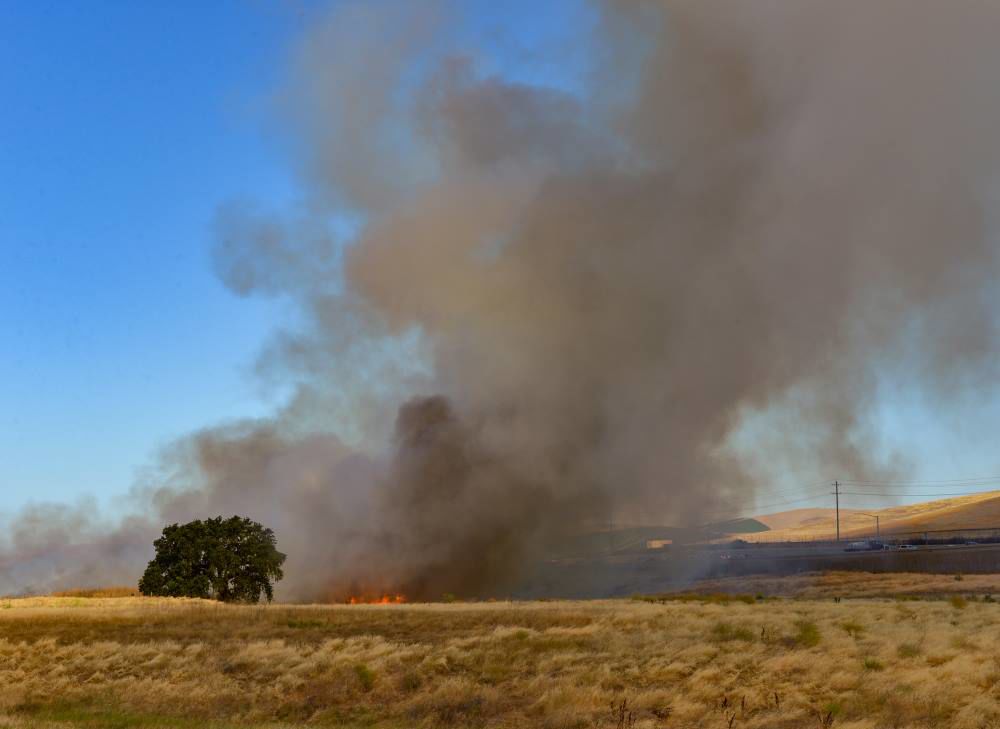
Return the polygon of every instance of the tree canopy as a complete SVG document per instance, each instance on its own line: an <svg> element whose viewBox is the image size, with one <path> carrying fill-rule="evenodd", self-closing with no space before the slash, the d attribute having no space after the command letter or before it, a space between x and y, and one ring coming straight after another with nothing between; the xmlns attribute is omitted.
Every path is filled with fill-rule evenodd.
<svg viewBox="0 0 1000 729"><path fill-rule="evenodd" d="M154 545L156 552L154 559L149 563L137 586L143 595L208 598L229 602L258 602L263 594L267 601L273 600L273 581L282 580L285 555L277 550L275 532L248 518L236 516L226 519L219 517L166 526Z"/></svg>

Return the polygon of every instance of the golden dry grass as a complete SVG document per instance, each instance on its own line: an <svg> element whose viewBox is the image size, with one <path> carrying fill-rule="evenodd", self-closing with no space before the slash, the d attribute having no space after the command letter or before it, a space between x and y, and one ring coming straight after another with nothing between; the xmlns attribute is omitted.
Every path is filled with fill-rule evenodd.
<svg viewBox="0 0 1000 729"><path fill-rule="evenodd" d="M769 597L789 597L805 599L856 598L941 598L956 594L996 598L1000 599L1000 574L970 574L966 575L914 573L874 573L843 571L833 571L822 573L804 573L788 576L763 575L702 580L683 592L703 594L758 595Z"/></svg>
<svg viewBox="0 0 1000 729"><path fill-rule="evenodd" d="M623 700L637 727L824 727L946 727L958 729L1000 726L1000 604L983 601L971 583L961 583L966 596L926 601L799 599L619 601L366 606L226 606L194 600L123 598L38 598L0 601L0 727L246 726L431 727L618 727ZM819 588L849 592L852 577L833 575ZM912 587L918 578L904 575L896 582ZM862 594L868 578L857 577Z"/></svg>
<svg viewBox="0 0 1000 729"><path fill-rule="evenodd" d="M51 597L74 597L97 598L109 598L140 597L140 592L136 587L124 586L109 586L111 587L89 588L81 588L58 591L51 594Z"/></svg>
<svg viewBox="0 0 1000 729"><path fill-rule="evenodd" d="M821 529L827 529L835 517L835 510L831 508L802 508L752 517L770 528L773 532L788 529L807 529L811 527L817 527ZM857 510L841 509L841 517L844 521Z"/></svg>
<svg viewBox="0 0 1000 729"><path fill-rule="evenodd" d="M955 530L998 527L1000 523L1000 491L983 493L869 511L880 516L880 526L883 534L940 530ZM834 509L798 509L787 512L753 517L771 527L770 531L735 535L748 541L787 541L834 538L835 532ZM874 519L858 510L841 509L841 535L845 538L870 537L874 532Z"/></svg>

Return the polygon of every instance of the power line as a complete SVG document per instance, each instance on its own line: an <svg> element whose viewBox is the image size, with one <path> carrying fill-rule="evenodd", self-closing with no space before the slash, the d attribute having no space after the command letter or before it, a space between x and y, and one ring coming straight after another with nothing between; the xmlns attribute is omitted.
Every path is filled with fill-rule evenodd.
<svg viewBox="0 0 1000 729"><path fill-rule="evenodd" d="M827 489L830 484L818 483L813 484L809 484L794 486L776 490L768 488L766 490L767 496L780 496L786 494L797 494L802 493L802 490L806 488L813 490L818 489Z"/></svg>
<svg viewBox="0 0 1000 729"><path fill-rule="evenodd" d="M801 503L814 500L823 496L825 494L820 493L797 499L790 500L769 504L761 505L759 506L755 505L755 510L767 509L790 504Z"/></svg>
<svg viewBox="0 0 1000 729"><path fill-rule="evenodd" d="M956 479L933 481L873 481L851 480L842 480L839 482L845 485L865 486L870 485L893 486L924 486L947 485L969 484L984 483L1000 483L1000 476L987 476L983 477Z"/></svg>
<svg viewBox="0 0 1000 729"><path fill-rule="evenodd" d="M836 521L836 541L840 542L840 527L839 510L840 482L835 480L834 484L835 488L835 499Z"/></svg>
<svg viewBox="0 0 1000 729"><path fill-rule="evenodd" d="M835 511L839 510L839 496L854 496L891 498L965 496L985 494L990 491L934 492L919 492L845 491L841 489L845 486L863 487L867 486L891 488L914 487L949 484L970 486L981 485L996 485L1000 491L1000 477L976 479L957 479L942 481L914 481L910 482L866 481L834 481L835 492L825 492L826 485L816 484L812 486L824 488L824 491L816 491L798 498L753 505L750 510L744 509L738 512L731 511L703 514L702 518L714 521L732 521L751 518L748 514L759 513L780 507L817 501L828 495L836 495ZM786 493L802 493L797 488L769 492L773 495L780 495Z"/></svg>
<svg viewBox="0 0 1000 729"><path fill-rule="evenodd" d="M825 495L825 491L796 499L761 505L754 505L753 511L758 513L768 509L811 501L815 501ZM716 520L733 520L750 517L746 516L746 510L739 513L731 512L717 512L702 517Z"/></svg>
<svg viewBox="0 0 1000 729"><path fill-rule="evenodd" d="M875 496L895 498L914 496L918 497L939 496L957 496L978 495L991 493L987 491L946 492L940 492L931 494L925 493L896 493L874 492L851 492L841 491L840 495L867 496Z"/></svg>
<svg viewBox="0 0 1000 729"><path fill-rule="evenodd" d="M939 489L952 490L956 488L962 488L967 489L971 492L976 492L994 490L1000 490L1000 482L966 483L947 486L937 487L892 485L876 484L853 484L841 482L842 485L848 488L877 489L889 492L897 492L909 490L915 490L915 493L932 495L936 493L943 493L947 492Z"/></svg>

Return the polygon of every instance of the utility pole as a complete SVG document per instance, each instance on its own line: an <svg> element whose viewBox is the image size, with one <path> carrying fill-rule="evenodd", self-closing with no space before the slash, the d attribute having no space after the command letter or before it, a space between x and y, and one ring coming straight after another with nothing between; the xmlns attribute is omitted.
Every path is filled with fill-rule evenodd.
<svg viewBox="0 0 1000 729"><path fill-rule="evenodd" d="M608 532L610 548L610 552L614 552L615 548L614 529L614 508L612 504L609 509L608 519L609 517L608 526Z"/></svg>
<svg viewBox="0 0 1000 729"><path fill-rule="evenodd" d="M876 541L880 540L880 532L879 521L880 517L876 514L871 514L863 513L860 515L868 516L874 518L876 523Z"/></svg>
<svg viewBox="0 0 1000 729"><path fill-rule="evenodd" d="M835 499L836 523L836 541L839 542L840 540L839 508L839 481L835 481L835 493L834 491Z"/></svg>

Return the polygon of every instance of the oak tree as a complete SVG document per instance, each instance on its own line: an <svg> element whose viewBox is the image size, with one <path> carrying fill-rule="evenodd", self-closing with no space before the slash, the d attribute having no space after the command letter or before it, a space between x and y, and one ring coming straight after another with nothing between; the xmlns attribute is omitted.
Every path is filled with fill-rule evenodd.
<svg viewBox="0 0 1000 729"><path fill-rule="evenodd" d="M207 598L228 602L258 602L262 595L270 602L273 598L273 582L282 579L285 555L277 550L275 532L248 518L236 516L226 519L220 517L165 526L161 537L154 542L155 555L139 582L139 591L145 595Z"/></svg>

